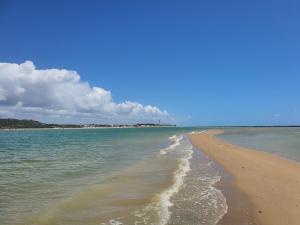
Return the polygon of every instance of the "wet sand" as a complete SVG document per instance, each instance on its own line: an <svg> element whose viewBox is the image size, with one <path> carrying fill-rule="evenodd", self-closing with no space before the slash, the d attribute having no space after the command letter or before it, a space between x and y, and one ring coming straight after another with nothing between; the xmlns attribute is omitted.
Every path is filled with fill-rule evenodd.
<svg viewBox="0 0 300 225"><path fill-rule="evenodd" d="M230 177L227 177L219 184L227 199L229 207L228 214L219 222L222 224L240 225L242 220L245 216L249 219L241 224L275 225L296 225L300 224L300 164L296 162L265 152L246 148L235 145L216 138L215 135L224 132L220 130L210 130L202 133L194 133L189 135L191 142L225 169L225 171L232 175L233 184L240 191L234 191L234 187L230 188Z"/></svg>
<svg viewBox="0 0 300 225"><path fill-rule="evenodd" d="M227 213L223 217L218 223L218 225L259 225L255 219L253 215L254 214L252 205L247 195L238 189L234 183L234 177L223 169L219 164L213 162L213 167L219 172L222 179L214 186L223 192L222 193L226 198L226 202L228 206Z"/></svg>

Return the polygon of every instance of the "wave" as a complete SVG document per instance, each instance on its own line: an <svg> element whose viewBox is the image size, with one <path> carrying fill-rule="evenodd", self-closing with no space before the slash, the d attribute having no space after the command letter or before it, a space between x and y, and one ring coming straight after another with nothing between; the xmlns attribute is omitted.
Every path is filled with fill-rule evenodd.
<svg viewBox="0 0 300 225"><path fill-rule="evenodd" d="M190 144L186 135L182 135L178 136L174 135L168 138L173 142L168 147L160 150L160 154L163 155L169 153L167 158L172 159L177 165L173 171L172 182L170 186L166 189L159 193L154 196L149 204L145 208L140 211L135 211L134 216L139 220L134 224L161 225L166 225L169 221L171 217L172 213L169 209L174 205L170 199L180 190L184 183L184 179L187 174L191 169L190 164L190 160L193 154L193 148L191 144Z"/></svg>
<svg viewBox="0 0 300 225"><path fill-rule="evenodd" d="M214 186L219 182L221 178L212 166L213 162L208 159L208 158L204 161L205 156L199 155L198 150L194 155L194 149L186 134L185 136L181 136L179 143L169 154L179 154L178 162L178 167L174 173L174 181L171 187L162 192L159 196L159 199L157 205L159 220L157 224L161 225L172 224L181 224L184 222L188 224L195 224L204 223L214 225L218 223L227 211L227 206L226 199L222 192ZM175 144L179 137L172 137ZM194 132L197 133L201 133L206 131ZM195 218L191 220L190 218Z"/></svg>
<svg viewBox="0 0 300 225"><path fill-rule="evenodd" d="M180 145L180 141L183 139L183 135L177 136L178 135L174 135L168 138L172 141L172 144L166 148L160 150L160 154L162 155L166 154L173 149Z"/></svg>
<svg viewBox="0 0 300 225"><path fill-rule="evenodd" d="M155 196L152 202L140 213L138 217L143 219L143 224L164 225L171 223L172 224L179 224L186 219L186 208L181 207L188 206L196 220L192 221L192 224L199 222L209 222L206 224L217 224L227 211L226 199L220 190L213 186L222 178L216 174L212 167L212 161L204 162L198 160L200 159L193 159L194 149L189 140L187 135L183 135L177 136L175 135L169 138L173 143L166 148L161 150L160 154L165 154L169 153L168 157L177 157L178 166L173 173L173 182L171 186ZM151 212L156 211L157 219L155 223L151 223L147 218ZM194 165L199 165L199 162L202 166L201 168ZM198 217L201 213L202 218ZM184 192L186 195L182 195Z"/></svg>
<svg viewBox="0 0 300 225"><path fill-rule="evenodd" d="M117 220L111 219L109 222L110 225L123 225L123 223Z"/></svg>
<svg viewBox="0 0 300 225"><path fill-rule="evenodd" d="M206 130L202 131L193 131L188 134L198 134L206 132Z"/></svg>
<svg viewBox="0 0 300 225"><path fill-rule="evenodd" d="M173 142L167 148L161 149L157 149L160 154L155 153L152 158L142 161L132 169L128 169L127 173L121 173L122 180L114 179L114 183L110 184L115 188L108 188L110 192L104 192L96 193L99 197L103 196L105 201L105 196L110 197L116 191L122 192L129 188L136 191L144 196L147 192L143 192L143 185L137 189L131 184L135 182L139 183L139 175L146 178L150 176L149 178L152 182L157 173L161 173L158 177L156 186L160 184L159 188L155 188L155 192L152 192L144 203L135 205L135 202L143 202L146 198L136 195L131 191L126 195L131 195L134 197L129 199L125 196L125 199L114 199L114 203L121 211L116 210L117 214L113 214L99 222L103 225L119 225L126 224L139 225L143 224L152 225L181 224L182 221L187 221L187 224L193 224L197 223L201 220L197 216L201 214L201 217L207 218L206 211L208 212L211 220L218 221L223 217L224 213L227 209L220 212L220 204L222 209L227 208L226 201L221 199L223 196L221 192L213 186L221 178L218 176L213 176L205 172L200 168L193 166L200 164L196 160L198 151L195 152L193 147L189 140L187 134L183 135L174 135L168 138ZM95 193L89 193L87 197L84 193L84 203L90 204L90 200L95 197ZM189 216L184 210L188 208L195 218L191 223L185 219ZM123 206L118 205L118 202L125 202L129 209L122 208ZM206 167L211 165L209 161L201 164ZM125 174L129 175L128 180ZM203 189L196 189L200 186ZM212 225L215 223L205 223ZM181 195L185 192L187 195ZM147 186L147 178L145 183ZM215 214L211 213L214 210ZM168 185L167 189L165 184Z"/></svg>
<svg viewBox="0 0 300 225"><path fill-rule="evenodd" d="M222 209L217 213L215 211L215 215L212 217L213 219L212 223L215 225L220 221L227 212L228 208L225 196L223 194L220 190L215 187L215 184L219 182L221 180L221 176L220 176L216 174L215 176L211 177L203 177L199 180L203 183L207 183L208 185L208 189L200 193L201 197L201 199L205 199L209 201L209 206L215 210L216 211L218 211L218 209Z"/></svg>
<svg viewBox="0 0 300 225"><path fill-rule="evenodd" d="M191 170L189 161L192 157L192 152L193 154L192 147L187 151L187 153L184 157L180 159L179 168L175 171L174 175L175 181L173 185L162 193L160 199L160 219L161 217L160 225L166 225L171 215L169 208L174 205L173 204L170 199L173 195L179 191L184 182L184 177L186 176L187 172Z"/></svg>

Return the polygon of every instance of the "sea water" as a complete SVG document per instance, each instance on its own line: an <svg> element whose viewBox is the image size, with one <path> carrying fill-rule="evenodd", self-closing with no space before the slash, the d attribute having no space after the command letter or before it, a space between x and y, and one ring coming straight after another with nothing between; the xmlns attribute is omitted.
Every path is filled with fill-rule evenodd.
<svg viewBox="0 0 300 225"><path fill-rule="evenodd" d="M228 128L224 129L224 133L217 137L232 143L246 147L264 151L279 155L286 158L296 161L300 161L300 127L246 127L242 128Z"/></svg>
<svg viewBox="0 0 300 225"><path fill-rule="evenodd" d="M198 224L213 225L217 223L227 211L226 200L221 191L213 186L221 179L217 170L213 168L209 159L191 145L187 136L189 132L196 130L200 131L205 128L133 128L111 129L74 129L16 130L0 131L0 224L11 225L94 225L127 224L131 225L148 224L158 225L171 224Z"/></svg>

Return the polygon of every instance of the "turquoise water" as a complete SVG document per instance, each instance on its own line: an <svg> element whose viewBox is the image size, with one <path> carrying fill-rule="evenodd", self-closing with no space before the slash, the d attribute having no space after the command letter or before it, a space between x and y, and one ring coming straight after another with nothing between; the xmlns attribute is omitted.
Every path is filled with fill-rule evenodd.
<svg viewBox="0 0 300 225"><path fill-rule="evenodd" d="M122 129L114 129L16 130L0 131L0 223L7 225L58 225L141 224L204 224L211 225L216 223L227 210L226 200L220 191L212 186L220 179L217 171L211 167L211 162L191 145L186 135L190 131L205 129L195 128L126 128Z"/></svg>
<svg viewBox="0 0 300 225"><path fill-rule="evenodd" d="M122 129L94 129L0 130L0 224L13 225L113 225L127 224L132 225L148 224L158 225L171 224L175 225L190 224L197 224L214 225L219 221L227 210L226 200L221 191L215 188L214 184L219 181L221 177L208 158L190 144L186 134L192 131L200 131L206 128L126 128ZM226 128L225 133L218 136L223 139L243 146L271 152L300 162L300 128Z"/></svg>
<svg viewBox="0 0 300 225"><path fill-rule="evenodd" d="M229 128L225 129L225 133L218 136L220 138L225 140L245 147L252 148L269 152L297 161L300 161L300 127L270 127L268 128Z"/></svg>

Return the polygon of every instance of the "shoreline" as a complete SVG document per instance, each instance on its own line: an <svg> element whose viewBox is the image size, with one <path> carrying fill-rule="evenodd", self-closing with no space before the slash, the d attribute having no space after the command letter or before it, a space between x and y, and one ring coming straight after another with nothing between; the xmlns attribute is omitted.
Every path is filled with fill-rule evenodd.
<svg viewBox="0 0 300 225"><path fill-rule="evenodd" d="M56 127L50 128L52 127L46 128L0 128L0 131L16 131L33 130L78 130L99 129L124 129L128 128L132 129L133 128L137 129L142 128L168 128L172 126L142 126L138 127L132 126L127 126L125 127L70 127L64 128L60 127Z"/></svg>
<svg viewBox="0 0 300 225"><path fill-rule="evenodd" d="M231 225L240 224L239 219L241 216L241 210L248 215L251 221L247 224L278 225L286 224L293 225L297 225L300 220L300 164L273 154L243 147L235 145L217 138L215 136L224 132L223 130L208 130L204 132L189 134L190 142L197 148L203 152L216 162L217 166L219 166L231 176L224 175L225 176L217 186L225 195L230 209L226 215L222 218L219 224L226 225L230 223Z"/></svg>
<svg viewBox="0 0 300 225"><path fill-rule="evenodd" d="M248 196L236 187L234 181L234 177L226 171L218 164L214 160L212 165L220 174L221 178L219 182L214 185L217 189L221 190L222 194L224 195L226 199L227 209L227 213L223 215L223 216L216 225L258 225L258 224L253 215L253 208Z"/></svg>

